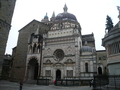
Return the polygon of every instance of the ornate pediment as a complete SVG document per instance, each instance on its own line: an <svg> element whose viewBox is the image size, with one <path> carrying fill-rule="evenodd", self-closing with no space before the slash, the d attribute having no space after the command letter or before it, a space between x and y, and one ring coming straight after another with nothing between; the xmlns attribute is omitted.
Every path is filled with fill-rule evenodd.
<svg viewBox="0 0 120 90"><path fill-rule="evenodd" d="M65 65L61 63L56 63L52 65L55 67L63 67Z"/></svg>
<svg viewBox="0 0 120 90"><path fill-rule="evenodd" d="M74 63L72 59L69 59L65 62L63 63L67 64L71 64L75 63L75 61Z"/></svg>

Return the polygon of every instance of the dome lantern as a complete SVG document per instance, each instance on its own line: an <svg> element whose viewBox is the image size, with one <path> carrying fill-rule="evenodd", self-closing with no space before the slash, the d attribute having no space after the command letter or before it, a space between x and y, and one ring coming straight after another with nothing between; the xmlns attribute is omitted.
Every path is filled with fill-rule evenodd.
<svg viewBox="0 0 120 90"><path fill-rule="evenodd" d="M68 9L65 3L63 10L64 8L64 12L67 12L67 8Z"/></svg>

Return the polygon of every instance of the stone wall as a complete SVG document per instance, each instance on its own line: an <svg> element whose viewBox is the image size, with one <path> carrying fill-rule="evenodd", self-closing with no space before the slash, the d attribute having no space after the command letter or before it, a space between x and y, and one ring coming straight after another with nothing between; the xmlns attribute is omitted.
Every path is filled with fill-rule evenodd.
<svg viewBox="0 0 120 90"><path fill-rule="evenodd" d="M10 28L11 26L11 22L12 18L15 5L16 0L0 0L0 72L1 74L3 59L3 54L4 56L6 46L9 33Z"/></svg>
<svg viewBox="0 0 120 90"><path fill-rule="evenodd" d="M41 29L40 28L40 33L43 34L44 30L48 30L48 26L47 26L44 24L39 22L39 21L34 20L28 24L20 30L19 31L18 44L17 42L16 54L13 61L12 76L12 78L14 78L18 80L19 79L23 79L25 74L26 61L28 48L28 40L31 34L32 34L33 32L34 34L37 29L38 25L39 25Z"/></svg>

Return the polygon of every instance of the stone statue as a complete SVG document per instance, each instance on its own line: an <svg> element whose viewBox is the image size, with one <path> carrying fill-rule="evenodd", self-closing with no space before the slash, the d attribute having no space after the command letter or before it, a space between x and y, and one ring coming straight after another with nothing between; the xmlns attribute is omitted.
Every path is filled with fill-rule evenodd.
<svg viewBox="0 0 120 90"><path fill-rule="evenodd" d="M118 12L119 10L119 14L118 17L120 21L120 6L117 6Z"/></svg>
<svg viewBox="0 0 120 90"><path fill-rule="evenodd" d="M118 11L120 12L120 6L117 6Z"/></svg>

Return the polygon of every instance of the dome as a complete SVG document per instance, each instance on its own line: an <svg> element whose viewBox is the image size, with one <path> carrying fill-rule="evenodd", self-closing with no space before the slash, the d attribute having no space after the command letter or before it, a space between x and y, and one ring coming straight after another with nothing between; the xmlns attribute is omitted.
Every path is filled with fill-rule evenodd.
<svg viewBox="0 0 120 90"><path fill-rule="evenodd" d="M44 19L48 19L47 12L46 15L45 14Z"/></svg>
<svg viewBox="0 0 120 90"><path fill-rule="evenodd" d="M92 52L92 48L89 46L85 46L81 47L81 50L79 51L84 52Z"/></svg>
<svg viewBox="0 0 120 90"><path fill-rule="evenodd" d="M66 20L77 21L76 16L72 14L67 12L67 8L68 9L66 5L66 3L63 9L64 9L64 12L59 14L55 17L55 21Z"/></svg>
<svg viewBox="0 0 120 90"><path fill-rule="evenodd" d="M55 21L64 20L68 20L77 21L77 20L75 16L76 15L71 14L67 12L63 12L65 13L61 13L56 16Z"/></svg>

